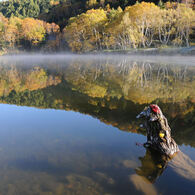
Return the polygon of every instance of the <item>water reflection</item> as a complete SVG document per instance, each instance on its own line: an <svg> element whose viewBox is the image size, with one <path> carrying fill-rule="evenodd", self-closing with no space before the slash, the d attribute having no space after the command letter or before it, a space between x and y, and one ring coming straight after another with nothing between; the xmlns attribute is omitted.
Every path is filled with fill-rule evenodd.
<svg viewBox="0 0 195 195"><path fill-rule="evenodd" d="M195 168L194 161L191 159L195 145L195 115L194 108L195 93L194 89L195 85L195 66L185 65L178 65L137 61L133 61L125 58L121 59L103 58L90 59L80 58L72 58L60 60L43 60L34 62L19 60L0 60L0 103L42 108L39 109L1 105L0 120L1 118L0 155L0 175L3 179L0 183L0 192L4 194L8 192L12 194L38 194L42 193L65 194L137 194L141 192L147 194L172 194L184 192L181 185L172 189L171 182L180 183L184 182L189 194L193 191ZM189 156L181 152L172 159L167 159L152 151L135 145L137 141L143 143L145 139L145 131L139 127L139 124L135 117L148 103L158 103L170 122L174 138L182 149L182 143L191 147Z"/></svg>
<svg viewBox="0 0 195 195"><path fill-rule="evenodd" d="M145 157L139 157L139 159L141 162L141 166L135 169L137 174L146 178L145 180L146 180L150 183L155 183L156 179L162 174L168 163L169 159L164 155L162 155L151 149L147 148L146 147L146 152L144 156Z"/></svg>
<svg viewBox="0 0 195 195"><path fill-rule="evenodd" d="M140 176L136 174L132 174L134 175L130 175L129 180L133 183L137 190L137 191L141 191L143 194L150 195L157 195L158 193L155 187L149 182L147 181L149 180L145 179L145 177Z"/></svg>
<svg viewBox="0 0 195 195"><path fill-rule="evenodd" d="M145 156L138 158L141 162L141 166L136 168L135 170L136 174L133 174L129 176L130 181L133 183L137 190L142 192L145 194L158 194L157 189L151 184L155 183L158 178L165 170L168 165L171 167L174 172L183 178L187 179L189 181L195 182L195 161L191 160L187 155L180 151L172 157L172 159L166 157L166 156L156 153L156 151L147 148L146 151ZM178 190L177 194L180 191Z"/></svg>
<svg viewBox="0 0 195 195"><path fill-rule="evenodd" d="M39 107L40 108L51 108L78 111L98 118L106 124L111 124L121 130L135 132L144 133L135 120L135 116L147 103L156 103L160 106L170 122L173 129L173 134L176 140L180 144L188 144L195 147L194 121L195 115L194 109L195 91L195 81L194 77L195 73L195 67L188 65L159 64L146 62L134 61L125 58L121 59L99 58L94 59L92 58L87 59L81 58L72 58L65 61L51 62L40 61L35 64L28 62L28 66L25 66L25 62L21 60L14 62L1 61L0 72L0 101L4 103Z"/></svg>
<svg viewBox="0 0 195 195"><path fill-rule="evenodd" d="M176 173L185 178L192 181L195 181L195 161L193 161L193 160L188 157L190 156L188 156L182 152L179 152L172 160L170 163L170 165Z"/></svg>

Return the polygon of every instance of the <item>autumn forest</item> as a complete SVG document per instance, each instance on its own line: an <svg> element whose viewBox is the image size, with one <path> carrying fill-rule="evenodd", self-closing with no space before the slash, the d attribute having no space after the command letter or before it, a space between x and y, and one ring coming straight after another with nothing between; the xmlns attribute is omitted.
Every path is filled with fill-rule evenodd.
<svg viewBox="0 0 195 195"><path fill-rule="evenodd" d="M47 0L11 0L0 2L0 53L7 53L11 51L34 51L39 50L43 52L54 52L63 50L81 53L82 52L113 50L125 50L142 48L177 47L188 47L194 45L194 39L195 13L192 3L183 3L156 1L152 2L124 1L117 1L93 0L85 1Z"/></svg>

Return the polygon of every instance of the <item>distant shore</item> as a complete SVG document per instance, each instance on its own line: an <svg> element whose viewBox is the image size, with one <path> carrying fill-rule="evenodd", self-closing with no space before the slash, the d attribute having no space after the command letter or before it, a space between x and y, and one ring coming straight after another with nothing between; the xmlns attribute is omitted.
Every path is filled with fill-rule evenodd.
<svg viewBox="0 0 195 195"><path fill-rule="evenodd" d="M110 50L96 51L90 52L93 53L97 53L114 54L120 54L137 55L195 55L195 46L190 46L192 47L182 47L176 48L178 47L172 48L154 48L138 49L120 50Z"/></svg>
<svg viewBox="0 0 195 195"><path fill-rule="evenodd" d="M65 53L78 54L104 54L109 55L113 54L132 55L155 55L166 55L164 56L173 55L178 55L191 56L195 56L195 46L191 46L191 47L179 47L172 48L174 47L168 48L151 48L137 49L119 50L100 50L81 52L83 53L73 53L69 51L65 51L63 50L54 52L50 52L38 50L39 51L33 51L15 50L0 51L0 56L9 55L13 55L30 54L34 54L38 53L45 54L61 54Z"/></svg>

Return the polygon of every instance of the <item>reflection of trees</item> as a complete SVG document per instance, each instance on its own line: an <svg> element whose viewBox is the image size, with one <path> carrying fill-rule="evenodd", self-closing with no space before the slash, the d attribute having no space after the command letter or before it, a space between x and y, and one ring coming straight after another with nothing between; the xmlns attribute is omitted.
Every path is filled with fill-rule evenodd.
<svg viewBox="0 0 195 195"><path fill-rule="evenodd" d="M62 81L55 75L48 75L46 70L42 68L37 66L38 67L31 68L27 70L20 70L15 67L16 66L6 67L2 67L1 65L0 70L0 95L2 96L7 95L13 90L17 92L21 92L27 90L31 91L40 89L45 88L52 85L56 85Z"/></svg>
<svg viewBox="0 0 195 195"><path fill-rule="evenodd" d="M48 88L33 91L29 91L19 92L13 91L7 96L1 97L1 101L8 103L20 105L40 107L41 108L51 108L69 110L73 110L81 113L88 114L99 119L105 123L110 124L122 130L126 131L139 132L144 133L144 131L140 131L138 127L139 126L135 118L136 114L143 109L144 105L136 104L130 101L123 98L119 99L115 98L95 98L71 89L68 83L61 83L60 85L48 87ZM174 120L171 125L173 132L174 139L180 144L185 143L194 146L194 133L193 129L194 123L190 121L194 118L194 114L187 111L194 106L186 102L186 105L181 104L173 104L159 103L162 108L164 113L168 116L170 123L172 120L172 116L173 114ZM186 122L182 119L187 117ZM185 113L186 112L189 114L185 115ZM179 113L181 116L176 115ZM184 115L181 114L184 112Z"/></svg>
<svg viewBox="0 0 195 195"><path fill-rule="evenodd" d="M72 110L91 115L98 118L105 123L110 124L122 130L137 132L143 132L138 129L138 125L135 119L136 114L147 104L152 102L159 104L163 111L170 121L173 131L174 139L180 144L184 143L194 146L194 133L193 129L194 125L194 104L193 99L195 96L193 88L195 84L193 79L194 71L194 67L161 65L145 62L132 62L126 59L116 61L107 59L105 60L95 60L91 58L90 60L77 61L77 59L70 61L66 66L63 64L57 64L57 68L54 66L35 67L9 66L1 66L0 79L0 96L1 102L45 108L50 108Z"/></svg>
<svg viewBox="0 0 195 195"><path fill-rule="evenodd" d="M68 82L72 84L75 89L81 92L93 97L114 97L118 98L123 97L128 100L140 103L148 103L160 99L163 101L178 102L189 97L191 98L195 96L194 92L191 90L194 83L192 82L193 78L193 73L194 69L181 66L177 67L161 64L163 65L158 65L153 63L143 62L131 62L125 59L118 62L118 66L115 62L106 61L80 62L73 62L70 67L71 71L64 72L64 79ZM97 93L93 93L90 89L97 90ZM186 81L185 78L189 78ZM97 96L94 94L98 94Z"/></svg>

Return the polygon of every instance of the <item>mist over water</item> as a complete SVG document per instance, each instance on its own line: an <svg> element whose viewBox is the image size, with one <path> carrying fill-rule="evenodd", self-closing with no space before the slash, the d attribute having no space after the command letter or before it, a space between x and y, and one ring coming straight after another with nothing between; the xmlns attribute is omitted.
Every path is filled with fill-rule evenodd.
<svg viewBox="0 0 195 195"><path fill-rule="evenodd" d="M195 56L189 56L173 55L167 56L169 55L142 55L112 54L79 54L65 54L61 53L57 54L39 54L33 53L35 54L15 55L8 55L2 56L0 57L0 61L5 62L3 61L12 62L20 62L30 64L38 62L47 62L47 63L59 61L76 60L76 59L83 60L108 60L119 61L123 60L134 61L140 61L154 63L177 64L190 65L194 66L195 64Z"/></svg>
<svg viewBox="0 0 195 195"><path fill-rule="evenodd" d="M191 56L144 56L110 55L87 55L57 54L53 55L31 54L23 55L0 56L0 118L1 122L0 129L0 194L39 194L43 193L50 194L165 194L193 194L195 183L195 122L195 77L195 58ZM172 130L172 135L178 144L181 151L173 160L167 160L162 156L141 146L146 140L146 131L140 128L140 121L136 120L136 115L149 103L158 103L168 120Z"/></svg>

